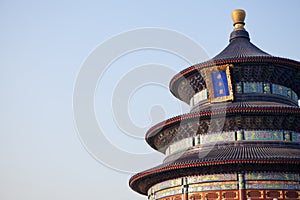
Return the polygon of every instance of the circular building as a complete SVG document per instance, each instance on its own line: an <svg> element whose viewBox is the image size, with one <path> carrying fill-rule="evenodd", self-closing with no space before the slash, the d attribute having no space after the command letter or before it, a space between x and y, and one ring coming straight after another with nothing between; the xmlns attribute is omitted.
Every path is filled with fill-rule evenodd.
<svg viewBox="0 0 300 200"><path fill-rule="evenodd" d="M229 44L223 51L210 60L192 66L175 75L170 84L170 91L179 99L189 104L192 112L169 119L154 126L146 133L146 141L154 149L167 155L162 164L153 168L134 175L129 182L131 188L141 194L147 195L149 200L240 200L283 199L293 200L300 199L300 109L298 105L298 97L300 93L300 62L273 56L263 51L250 42L249 34L244 28L245 11L236 9L232 14L234 29L230 36Z"/></svg>

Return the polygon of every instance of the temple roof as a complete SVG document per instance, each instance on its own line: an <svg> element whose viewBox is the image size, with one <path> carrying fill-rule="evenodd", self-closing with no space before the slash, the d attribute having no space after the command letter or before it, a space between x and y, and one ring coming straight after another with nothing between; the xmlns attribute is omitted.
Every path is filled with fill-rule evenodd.
<svg viewBox="0 0 300 200"><path fill-rule="evenodd" d="M173 152L167 156L162 164L133 176L129 182L131 188L140 193L146 195L149 188L157 183L175 178L204 174L214 174L230 172L264 171L295 172L300 173L300 146L298 142L268 140L262 141L244 140L229 141L194 144L186 150ZM249 130L282 130L300 132L300 109L297 104L277 95L264 94L236 94L233 101L228 102L204 104L194 109L190 113L181 115L161 122L149 129L146 135L146 140L149 146L163 153L169 145L188 137L226 131ZM234 30L230 36L230 42L224 50L210 60L190 67L177 74L170 82L170 91L178 98L188 103L195 93L207 88L206 82L208 71L226 65L230 64L230 73L232 77L231 84L242 82L261 82L272 83L287 87L300 96L300 62L273 56L263 51L250 42L249 34L244 28L245 11L236 9L233 13Z"/></svg>
<svg viewBox="0 0 300 200"><path fill-rule="evenodd" d="M189 150L173 155L171 155L177 159L168 159L162 164L158 166L135 175L130 179L130 186L138 192L142 194L146 194L149 187L159 182L173 178L198 174L221 173L225 172L226 170L231 171L247 171L256 170L261 171L266 170L270 171L283 170L290 170L299 172L300 158L300 150L298 144L292 144L288 142L247 142L243 141L241 142L236 142L224 144L217 144L210 146L200 145Z"/></svg>
<svg viewBox="0 0 300 200"><path fill-rule="evenodd" d="M239 69L237 70L243 71L244 65L254 67L263 67L259 65L268 65L264 67L270 70L263 69L271 74L262 81L271 82L283 82L282 86L289 85L296 85L300 80L300 63L296 61L284 58L277 57L270 55L251 43L249 35L244 26L245 12L241 10L235 10L233 14L234 29L230 35L229 43L226 48L210 60L197 64L185 69L173 77L170 83L170 90L174 95L174 96L187 103L189 103L190 98L195 92L200 91L206 87L205 77L203 77L203 70L212 67L219 65L232 64ZM281 76L280 71L284 71L284 74L288 74L289 71L292 71L294 77L288 79L288 81L281 80ZM241 74L236 81L249 81L248 78L255 80L255 77L249 77L248 74ZM294 91L299 95L300 93L300 89L295 87ZM264 77L262 72L257 73L258 77ZM195 87L194 82L197 82L198 86ZM243 66L238 66L239 64L243 64ZM273 69L270 68L276 67Z"/></svg>
<svg viewBox="0 0 300 200"><path fill-rule="evenodd" d="M217 104L195 113L189 113L168 119L156 125L149 129L146 135L146 140L149 145L157 151L164 152L170 142L174 142L183 137L190 137L196 134L207 134L209 130L217 132L219 131L240 130L249 130L255 128L273 130L290 130L300 132L300 108L295 106L289 106L275 103L273 104L265 105L264 102L237 102L235 103ZM225 118L224 120L214 121L214 127L211 126L211 119L219 119Z"/></svg>
<svg viewBox="0 0 300 200"><path fill-rule="evenodd" d="M230 36L230 42L228 46L220 53L211 60L220 60L238 58L254 57L259 56L257 57L266 56L272 56L267 53L261 50L250 42L250 38L248 33L244 28L245 23L244 22L246 15L245 11L243 10L238 9L238 10L233 11L232 16L233 21L234 29Z"/></svg>
<svg viewBox="0 0 300 200"><path fill-rule="evenodd" d="M231 33L230 38L230 42L228 46L221 52L213 58L211 59L214 60L220 60L237 58L258 57L263 57L265 56L270 57L271 55L263 51L250 42L250 38L248 32L245 30L236 30Z"/></svg>

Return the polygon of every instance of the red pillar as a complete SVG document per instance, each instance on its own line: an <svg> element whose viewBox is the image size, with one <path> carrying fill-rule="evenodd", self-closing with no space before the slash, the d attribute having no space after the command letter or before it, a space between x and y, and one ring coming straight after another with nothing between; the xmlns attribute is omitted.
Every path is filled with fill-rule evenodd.
<svg viewBox="0 0 300 200"><path fill-rule="evenodd" d="M245 183L245 178L244 173L239 173L238 175L238 179L239 195L239 200L247 200L246 196Z"/></svg>
<svg viewBox="0 0 300 200"><path fill-rule="evenodd" d="M239 192L239 200L247 200L246 196L246 192L245 189L240 189Z"/></svg>

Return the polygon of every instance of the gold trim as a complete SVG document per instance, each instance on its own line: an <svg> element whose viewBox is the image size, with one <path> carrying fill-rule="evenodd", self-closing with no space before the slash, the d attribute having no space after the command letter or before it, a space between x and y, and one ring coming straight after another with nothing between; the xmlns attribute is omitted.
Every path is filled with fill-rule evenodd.
<svg viewBox="0 0 300 200"><path fill-rule="evenodd" d="M209 94L209 97L210 103L215 103L233 100L234 99L232 87L230 72L230 67L234 67L233 66L232 64L227 64L223 65L215 66L211 68L205 70L206 81ZM215 98L214 95L214 91L212 81L212 73L217 72L221 72L223 71L227 72L226 73L228 85L229 94L228 96L218 97Z"/></svg>
<svg viewBox="0 0 300 200"><path fill-rule="evenodd" d="M298 198L300 195L300 191L298 190L285 190L284 193L285 199L293 199L295 198L291 198L287 197L287 193L290 192L294 192L298 193Z"/></svg>
<svg viewBox="0 0 300 200"><path fill-rule="evenodd" d="M246 190L246 194L247 198L262 199L264 198L264 190ZM250 191L251 192L259 192L260 193L260 197L253 197L249 196Z"/></svg>
<svg viewBox="0 0 300 200"><path fill-rule="evenodd" d="M267 195L269 191L270 192L279 192L279 195L281 196L275 198L281 198L279 199L283 198L283 194L282 190L265 190L265 194L266 198L268 198L272 199L274 198Z"/></svg>
<svg viewBox="0 0 300 200"><path fill-rule="evenodd" d="M207 191L206 193L205 191L203 197L206 199L210 199L212 198L208 198L207 195L210 194L217 194L218 196L218 197L213 199L218 200L222 199L221 198L221 192L219 191Z"/></svg>
<svg viewBox="0 0 300 200"><path fill-rule="evenodd" d="M231 199L231 200L234 199L239 199L239 195L238 191L230 190L225 190L227 191L222 191L222 200ZM229 192L235 193L236 196L233 198L229 197L231 198L225 198L225 193L226 193Z"/></svg>

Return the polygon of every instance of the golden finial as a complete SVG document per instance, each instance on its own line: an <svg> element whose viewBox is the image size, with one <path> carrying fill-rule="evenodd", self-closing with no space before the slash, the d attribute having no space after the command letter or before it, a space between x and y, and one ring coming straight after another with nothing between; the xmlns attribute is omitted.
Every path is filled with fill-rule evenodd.
<svg viewBox="0 0 300 200"><path fill-rule="evenodd" d="M234 25L233 23L234 29L235 30L244 30L244 26L245 24L244 22L246 14L244 10L240 9L237 9L232 12L232 18Z"/></svg>

